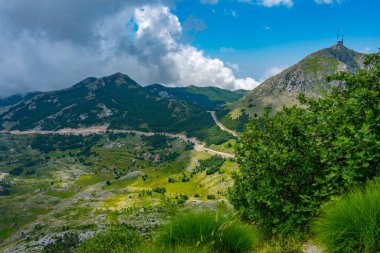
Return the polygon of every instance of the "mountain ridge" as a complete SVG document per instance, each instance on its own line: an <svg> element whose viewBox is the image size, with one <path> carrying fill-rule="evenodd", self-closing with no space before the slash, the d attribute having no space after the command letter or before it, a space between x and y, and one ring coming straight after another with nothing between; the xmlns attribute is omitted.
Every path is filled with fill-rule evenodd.
<svg viewBox="0 0 380 253"><path fill-rule="evenodd" d="M193 116L198 116L210 118L208 114L202 111L202 108L179 101L171 99L165 99L149 93L141 86L128 76L120 73L116 73L112 75L100 78L89 77L84 79L71 87L57 91L43 92L27 100L13 106L0 115L2 125L4 129L21 130L31 128L53 130L63 127L71 127L90 126L96 124L109 124L117 128L130 128L156 130L172 123L172 125L179 124ZM209 119L210 124L205 125L211 125L213 119ZM159 112L158 116L155 111Z"/></svg>

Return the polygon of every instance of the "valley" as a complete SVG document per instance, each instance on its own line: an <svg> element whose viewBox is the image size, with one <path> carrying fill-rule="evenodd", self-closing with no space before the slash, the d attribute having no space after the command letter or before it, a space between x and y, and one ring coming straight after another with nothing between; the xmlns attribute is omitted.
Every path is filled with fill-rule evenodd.
<svg viewBox="0 0 380 253"><path fill-rule="evenodd" d="M8 173L17 177L12 180L10 195L2 197L1 208L2 212L1 231L2 244L13 251L25 252L26 244L32 250L40 249L46 244L51 243L54 237L68 230L86 234L97 231L110 222L127 222L148 231L165 220L167 214L184 205L220 205L226 201L225 192L231 182L230 174L238 168L233 160L222 158L222 166L210 175L205 171L196 171L199 163L210 158L213 151L181 135L172 135L132 132L102 132L97 128L88 129L61 131L59 136L50 132L31 132L1 133L1 141L10 149L15 149L15 153L8 159L2 155L1 164L8 164ZM80 143L88 141L92 146L82 154L82 148L69 148L58 153L54 150L47 152L51 144L43 146L42 150L38 149L35 138L43 141L47 135L63 141L67 138L80 138ZM34 162L22 160L27 153L38 159ZM10 247L14 242L18 242L15 247ZM15 143L23 143L22 148ZM25 162L34 164L25 166ZM76 134L71 137L67 134ZM165 189L164 193L159 189Z"/></svg>

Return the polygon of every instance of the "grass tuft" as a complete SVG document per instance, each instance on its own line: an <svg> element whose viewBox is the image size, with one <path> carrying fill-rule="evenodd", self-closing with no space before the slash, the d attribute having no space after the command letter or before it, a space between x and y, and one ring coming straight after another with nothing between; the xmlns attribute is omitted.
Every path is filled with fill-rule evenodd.
<svg viewBox="0 0 380 253"><path fill-rule="evenodd" d="M252 227L239 221L231 213L221 213L205 210L193 210L187 213L182 213L175 216L168 225L164 227L159 235L158 239L159 245L170 248L175 248L181 246L187 246L200 249L210 248L215 252L250 252L257 244L259 240L259 236L256 230Z"/></svg>
<svg viewBox="0 0 380 253"><path fill-rule="evenodd" d="M316 241L323 245L326 253L333 252L362 252L366 253L375 252L380 252L380 183L370 183L365 189L359 189L351 192L341 199L325 208L323 214L313 223L312 227L313 231L316 235Z"/></svg>

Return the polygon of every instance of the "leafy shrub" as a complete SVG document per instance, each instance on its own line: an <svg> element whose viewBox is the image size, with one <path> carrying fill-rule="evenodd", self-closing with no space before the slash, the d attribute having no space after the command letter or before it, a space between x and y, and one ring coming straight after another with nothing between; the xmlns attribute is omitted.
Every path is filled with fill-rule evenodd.
<svg viewBox="0 0 380 253"><path fill-rule="evenodd" d="M215 200L216 199L215 195L211 194L209 194L208 196L207 194L207 199L211 200Z"/></svg>
<svg viewBox="0 0 380 253"><path fill-rule="evenodd" d="M23 168L18 167L13 169L8 173L15 176L18 176L22 174L24 170Z"/></svg>
<svg viewBox="0 0 380 253"><path fill-rule="evenodd" d="M184 173L181 179L182 182L189 182L190 180L190 178L185 174Z"/></svg>
<svg viewBox="0 0 380 253"><path fill-rule="evenodd" d="M175 183L176 181L174 178L170 177L168 179L168 183Z"/></svg>
<svg viewBox="0 0 380 253"><path fill-rule="evenodd" d="M182 204L186 203L187 199L188 201L188 196L186 195L181 195L179 199L177 200L177 204Z"/></svg>
<svg viewBox="0 0 380 253"><path fill-rule="evenodd" d="M132 252L138 248L143 242L142 238L137 232L130 229L126 226L120 225L118 226L113 226L109 227L106 231L98 233L94 237L86 239L82 242L76 251L78 253L99 253L108 252L112 253L127 252Z"/></svg>
<svg viewBox="0 0 380 253"><path fill-rule="evenodd" d="M78 234L70 232L64 234L63 237L60 237L54 242L45 246L44 248L44 252L51 253L60 253L71 252L76 248L79 243L79 241Z"/></svg>
<svg viewBox="0 0 380 253"><path fill-rule="evenodd" d="M325 252L380 252L380 228L379 224L380 218L380 183L372 183L365 190L361 189L351 192L346 196L336 202L329 205L325 208L323 214L313 223L312 227L318 241L324 246Z"/></svg>
<svg viewBox="0 0 380 253"><path fill-rule="evenodd" d="M271 118L268 112L263 116L252 121L247 126L237 150L237 157L240 164L240 173L233 175L235 182L230 195L230 199L234 206L242 211L245 216L258 222L260 226L269 232L276 233L281 232L285 233L303 228L307 225L311 217L318 215L320 206L329 200L333 196L340 195L350 188L366 181L379 174L380 154L379 150L380 136L380 95L380 55L375 55L367 62L368 66L366 70L360 70L357 74L343 73L334 77L344 83L344 87L336 87L325 97L318 99L308 99L301 95L300 100L307 108L285 108Z"/></svg>
<svg viewBox="0 0 380 253"><path fill-rule="evenodd" d="M213 167L206 170L206 175L210 175L214 174L218 172L220 172L220 168L216 167Z"/></svg>
<svg viewBox="0 0 380 253"><path fill-rule="evenodd" d="M11 194L10 193L11 188L12 184L12 180L11 177L7 176L9 177L4 177L0 179L0 196L7 195Z"/></svg>
<svg viewBox="0 0 380 253"><path fill-rule="evenodd" d="M193 175L202 171L207 170L206 172L207 175L211 175L212 174L220 170L220 168L226 160L223 157L219 156L213 156L207 159L199 161L199 165L194 169L193 170L191 174ZM207 171L210 173L212 173L210 174L207 174Z"/></svg>
<svg viewBox="0 0 380 253"><path fill-rule="evenodd" d="M154 134L156 135L148 136L143 136L141 137L144 142L147 142L148 145L153 147L155 149L165 148L168 147L168 143L174 138L171 138L167 136L159 134Z"/></svg>
<svg viewBox="0 0 380 253"><path fill-rule="evenodd" d="M239 221L229 213L223 213L223 215L216 212L208 211L198 211L194 210L187 213L181 213L172 218L171 222L163 228L158 238L158 242L164 247L175 248L179 246L188 246L201 249L208 246L214 250L211 252L249 252L257 244L259 236L257 232L250 226Z"/></svg>
<svg viewBox="0 0 380 253"><path fill-rule="evenodd" d="M164 194L166 193L166 188L164 187L156 187L151 190L154 192Z"/></svg>

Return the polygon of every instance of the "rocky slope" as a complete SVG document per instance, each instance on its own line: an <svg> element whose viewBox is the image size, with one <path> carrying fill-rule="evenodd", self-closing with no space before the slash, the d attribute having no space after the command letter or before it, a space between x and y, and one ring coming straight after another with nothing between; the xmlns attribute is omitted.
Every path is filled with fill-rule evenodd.
<svg viewBox="0 0 380 253"><path fill-rule="evenodd" d="M229 117L235 119L242 115L241 111L245 112L251 116L256 113L260 114L268 106L275 110L279 110L284 105L292 105L298 103L297 98L300 93L304 93L307 97L316 97L321 96L337 83L333 82L329 82L325 79L336 72L344 71L357 72L363 65L364 55L339 44L333 46L316 52L308 56L298 63L265 81L240 100L229 107Z"/></svg>

